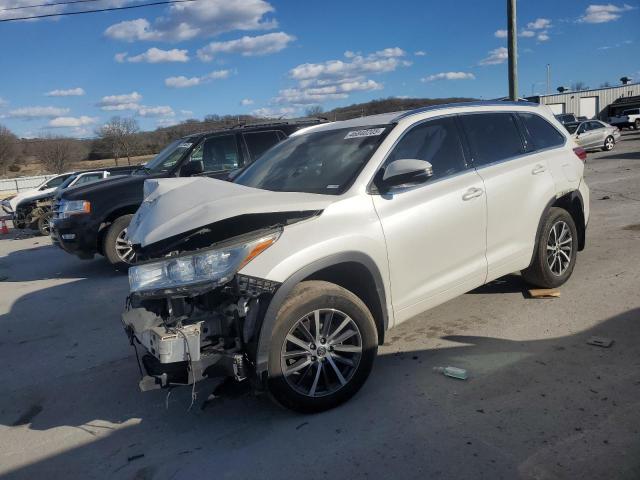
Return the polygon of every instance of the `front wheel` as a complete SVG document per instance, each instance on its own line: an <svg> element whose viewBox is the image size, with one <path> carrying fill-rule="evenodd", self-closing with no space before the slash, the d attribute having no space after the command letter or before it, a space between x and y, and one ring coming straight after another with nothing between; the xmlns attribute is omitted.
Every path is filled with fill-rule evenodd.
<svg viewBox="0 0 640 480"><path fill-rule="evenodd" d="M104 238L103 252L108 261L118 269L125 269L135 262L135 253L133 249L129 244L126 237L127 229L133 215L129 213L118 218L109 226Z"/></svg>
<svg viewBox="0 0 640 480"><path fill-rule="evenodd" d="M43 236L49 236L50 232L50 228L51 220L53 216L53 212L49 212L42 215L38 218L37 226L39 233Z"/></svg>
<svg viewBox="0 0 640 480"><path fill-rule="evenodd" d="M577 229L572 217L566 210L552 206L536 241L536 249L532 263L528 268L522 271L522 275L527 282L535 286L543 288L556 288L565 283L571 275L576 262L578 245Z"/></svg>
<svg viewBox="0 0 640 480"><path fill-rule="evenodd" d="M614 148L615 142L613 136L607 136L604 142L603 149L605 151L610 151Z"/></svg>
<svg viewBox="0 0 640 480"><path fill-rule="evenodd" d="M337 285L322 281L305 281L296 286L278 312L276 327L272 337L268 368L268 389L274 399L287 408L304 413L319 412L333 408L350 399L363 385L370 373L377 353L378 338L375 323L367 306L353 293Z"/></svg>

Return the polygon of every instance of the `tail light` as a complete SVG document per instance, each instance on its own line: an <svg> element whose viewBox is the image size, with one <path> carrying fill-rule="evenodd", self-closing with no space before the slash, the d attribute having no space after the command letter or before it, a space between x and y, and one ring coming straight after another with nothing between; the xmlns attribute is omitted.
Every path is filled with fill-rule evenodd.
<svg viewBox="0 0 640 480"><path fill-rule="evenodd" d="M577 147L573 149L573 150L577 157L584 162L586 161L587 157L587 153L585 149L581 147Z"/></svg>

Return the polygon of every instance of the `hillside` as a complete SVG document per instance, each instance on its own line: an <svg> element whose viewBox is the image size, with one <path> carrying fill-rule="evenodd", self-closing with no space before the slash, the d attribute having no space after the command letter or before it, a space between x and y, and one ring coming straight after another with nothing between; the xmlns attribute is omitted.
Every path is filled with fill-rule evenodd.
<svg viewBox="0 0 640 480"><path fill-rule="evenodd" d="M173 140L192 133L222 129L244 124L274 120L245 115L208 115L202 120L190 119L175 125L134 134L135 149L132 163L139 163L148 159ZM390 97L338 108L325 112L313 111L313 114L331 121L342 120L363 116L389 112L407 110L439 104L475 100L468 98L406 98ZM115 162L107 144L103 139L94 139L74 140L74 158L69 161L65 170L80 169L89 169L115 165ZM11 178L48 173L39 159L40 145L45 139L20 139L15 159L9 163L6 173L2 178ZM127 165L127 158L120 158L119 165Z"/></svg>

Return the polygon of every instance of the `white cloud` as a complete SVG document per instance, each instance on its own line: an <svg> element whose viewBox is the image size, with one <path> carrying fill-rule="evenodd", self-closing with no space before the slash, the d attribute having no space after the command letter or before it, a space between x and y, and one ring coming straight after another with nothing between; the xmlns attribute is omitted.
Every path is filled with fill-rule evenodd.
<svg viewBox="0 0 640 480"><path fill-rule="evenodd" d="M337 60L331 60L317 64L309 63L298 65L289 72L293 79L300 80L324 77L333 78L342 78L346 76L381 73L394 71L401 66L408 66L412 63L401 58L407 54L401 49L396 47L384 49L365 56L351 52L346 52L345 56L349 61Z"/></svg>
<svg viewBox="0 0 640 480"><path fill-rule="evenodd" d="M179 123L178 119L172 118L160 118L162 119L158 119L156 123L157 127L168 127L173 126Z"/></svg>
<svg viewBox="0 0 640 480"><path fill-rule="evenodd" d="M134 109L130 107L136 105L142 100L142 95L135 91L127 94L123 94L104 96L98 104L103 110L121 110Z"/></svg>
<svg viewBox="0 0 640 480"><path fill-rule="evenodd" d="M594 24L601 23L605 23L619 19L623 13L635 9L635 7L624 3L622 6L618 6L611 4L594 4L588 6L584 13L577 21L581 23L590 23Z"/></svg>
<svg viewBox="0 0 640 480"><path fill-rule="evenodd" d="M294 41L295 37L282 32L276 32L257 36L244 36L239 39L221 42L213 42L197 51L198 57L203 61L210 61L219 53L231 53L240 54L244 56L257 56L270 54L278 52L286 48L290 42Z"/></svg>
<svg viewBox="0 0 640 480"><path fill-rule="evenodd" d="M61 97L72 96L82 96L86 94L83 88L77 87L78 88L64 89L56 89L45 93L45 96Z"/></svg>
<svg viewBox="0 0 640 480"><path fill-rule="evenodd" d="M415 51L414 54L416 56L426 56L427 54L427 52L423 50L417 50L419 51Z"/></svg>
<svg viewBox="0 0 640 480"><path fill-rule="evenodd" d="M537 40L541 42L544 42L549 40L550 38L547 32L542 32L537 35Z"/></svg>
<svg viewBox="0 0 640 480"><path fill-rule="evenodd" d="M371 74L380 74L394 71L399 68L410 66L411 62L404 59L406 52L398 47L391 47L366 55L359 52L348 51L344 53L345 60L331 60L320 63L307 63L299 65L289 71L289 76L298 82L296 86L280 90L277 96L272 99L272 103L297 107L305 105L317 105L329 100L347 99L351 93L356 92L379 90L383 88L383 84L367 77Z"/></svg>
<svg viewBox="0 0 640 480"><path fill-rule="evenodd" d="M240 105L244 106L248 106L254 104L254 100L247 98L241 100Z"/></svg>
<svg viewBox="0 0 640 480"><path fill-rule="evenodd" d="M98 121L96 117L83 116L77 117L64 117L56 117L49 121L48 126L55 128L74 128L81 127L94 124Z"/></svg>
<svg viewBox="0 0 640 480"><path fill-rule="evenodd" d="M66 114L69 112L69 108L33 106L34 107L24 107L12 110L8 112L8 116L14 118L28 119L43 118L51 118L61 116Z"/></svg>
<svg viewBox="0 0 640 480"><path fill-rule="evenodd" d="M475 75L471 73L463 72L444 72L436 74L430 75L421 79L421 81L426 82L430 82L438 80L462 80L475 79Z"/></svg>
<svg viewBox="0 0 640 480"><path fill-rule="evenodd" d="M503 29L500 29L494 32L494 36L497 38L507 38L508 34L508 31Z"/></svg>
<svg viewBox="0 0 640 480"><path fill-rule="evenodd" d="M190 110L180 110L180 114L184 116L189 117L193 116L194 112Z"/></svg>
<svg viewBox="0 0 640 480"><path fill-rule="evenodd" d="M533 37L537 34L532 30L521 30L521 31L519 34L520 37L529 38Z"/></svg>
<svg viewBox="0 0 640 480"><path fill-rule="evenodd" d="M115 60L120 63L126 62L133 63L156 63L179 62L189 62L188 50L184 49L178 49L164 50L152 47L145 52L134 56L128 56L128 52L119 53L114 56Z"/></svg>
<svg viewBox="0 0 640 480"><path fill-rule="evenodd" d="M489 65L503 64L508 58L508 51L506 47L500 47L490 51L488 56L480 61L479 64L484 66Z"/></svg>
<svg viewBox="0 0 640 480"><path fill-rule="evenodd" d="M0 107L3 107L7 105L8 103L8 101L7 101L1 97L0 98Z"/></svg>
<svg viewBox="0 0 640 480"><path fill-rule="evenodd" d="M140 106L137 111L137 115L144 117L172 117L176 114L170 106Z"/></svg>
<svg viewBox="0 0 640 480"><path fill-rule="evenodd" d="M264 17L273 12L274 8L267 2L263 0L198 0L200 1L182 3L171 5L166 14L156 18L153 23L144 18L120 22L110 26L105 30L105 35L111 38L130 42L139 40L160 41L182 41L198 37L208 37L235 30L252 31L277 28L277 21Z"/></svg>
<svg viewBox="0 0 640 480"><path fill-rule="evenodd" d="M251 114L258 117L279 118L285 117L290 117L294 116L298 114L298 109L291 107L281 107L279 108L260 108L255 110L251 112Z"/></svg>
<svg viewBox="0 0 640 480"><path fill-rule="evenodd" d="M534 21L527 24L527 29L534 30L543 30L547 29L551 27L551 22L549 19L543 18L539 18Z"/></svg>
<svg viewBox="0 0 640 480"><path fill-rule="evenodd" d="M197 77L175 76L166 78L164 82L166 87L175 88L186 88L200 85L215 80L228 78L233 73L229 70L217 70L205 75Z"/></svg>

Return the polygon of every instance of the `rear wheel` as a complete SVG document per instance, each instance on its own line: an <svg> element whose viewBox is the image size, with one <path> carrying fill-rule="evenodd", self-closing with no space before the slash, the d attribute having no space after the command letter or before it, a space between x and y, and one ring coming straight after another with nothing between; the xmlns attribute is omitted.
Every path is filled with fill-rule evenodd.
<svg viewBox="0 0 640 480"><path fill-rule="evenodd" d="M116 219L108 228L107 232L104 237L104 241L103 248L104 254L108 261L118 269L125 269L130 265L135 263L135 253L133 249L129 244L126 237L127 229L133 215L129 213Z"/></svg>
<svg viewBox="0 0 640 480"><path fill-rule="evenodd" d="M636 119L634 123L634 129L636 130L640 130L640 119Z"/></svg>
<svg viewBox="0 0 640 480"><path fill-rule="evenodd" d="M606 151L610 151L614 148L615 142L613 136L607 136L604 142L603 150Z"/></svg>
<svg viewBox="0 0 640 480"><path fill-rule="evenodd" d="M319 412L335 407L351 398L362 387L372 368L377 352L377 332L372 315L364 303L350 291L331 283L320 281L306 281L296 286L279 311L276 325L271 342L272 347L269 355L268 376L268 387L272 396L277 402L290 409L306 413Z"/></svg>
<svg viewBox="0 0 640 480"><path fill-rule="evenodd" d="M543 288L556 288L565 283L571 275L577 258L578 240L577 230L572 217L566 210L552 206L536 241L536 249L532 263L528 268L522 271L522 275L527 282L535 286Z"/></svg>

